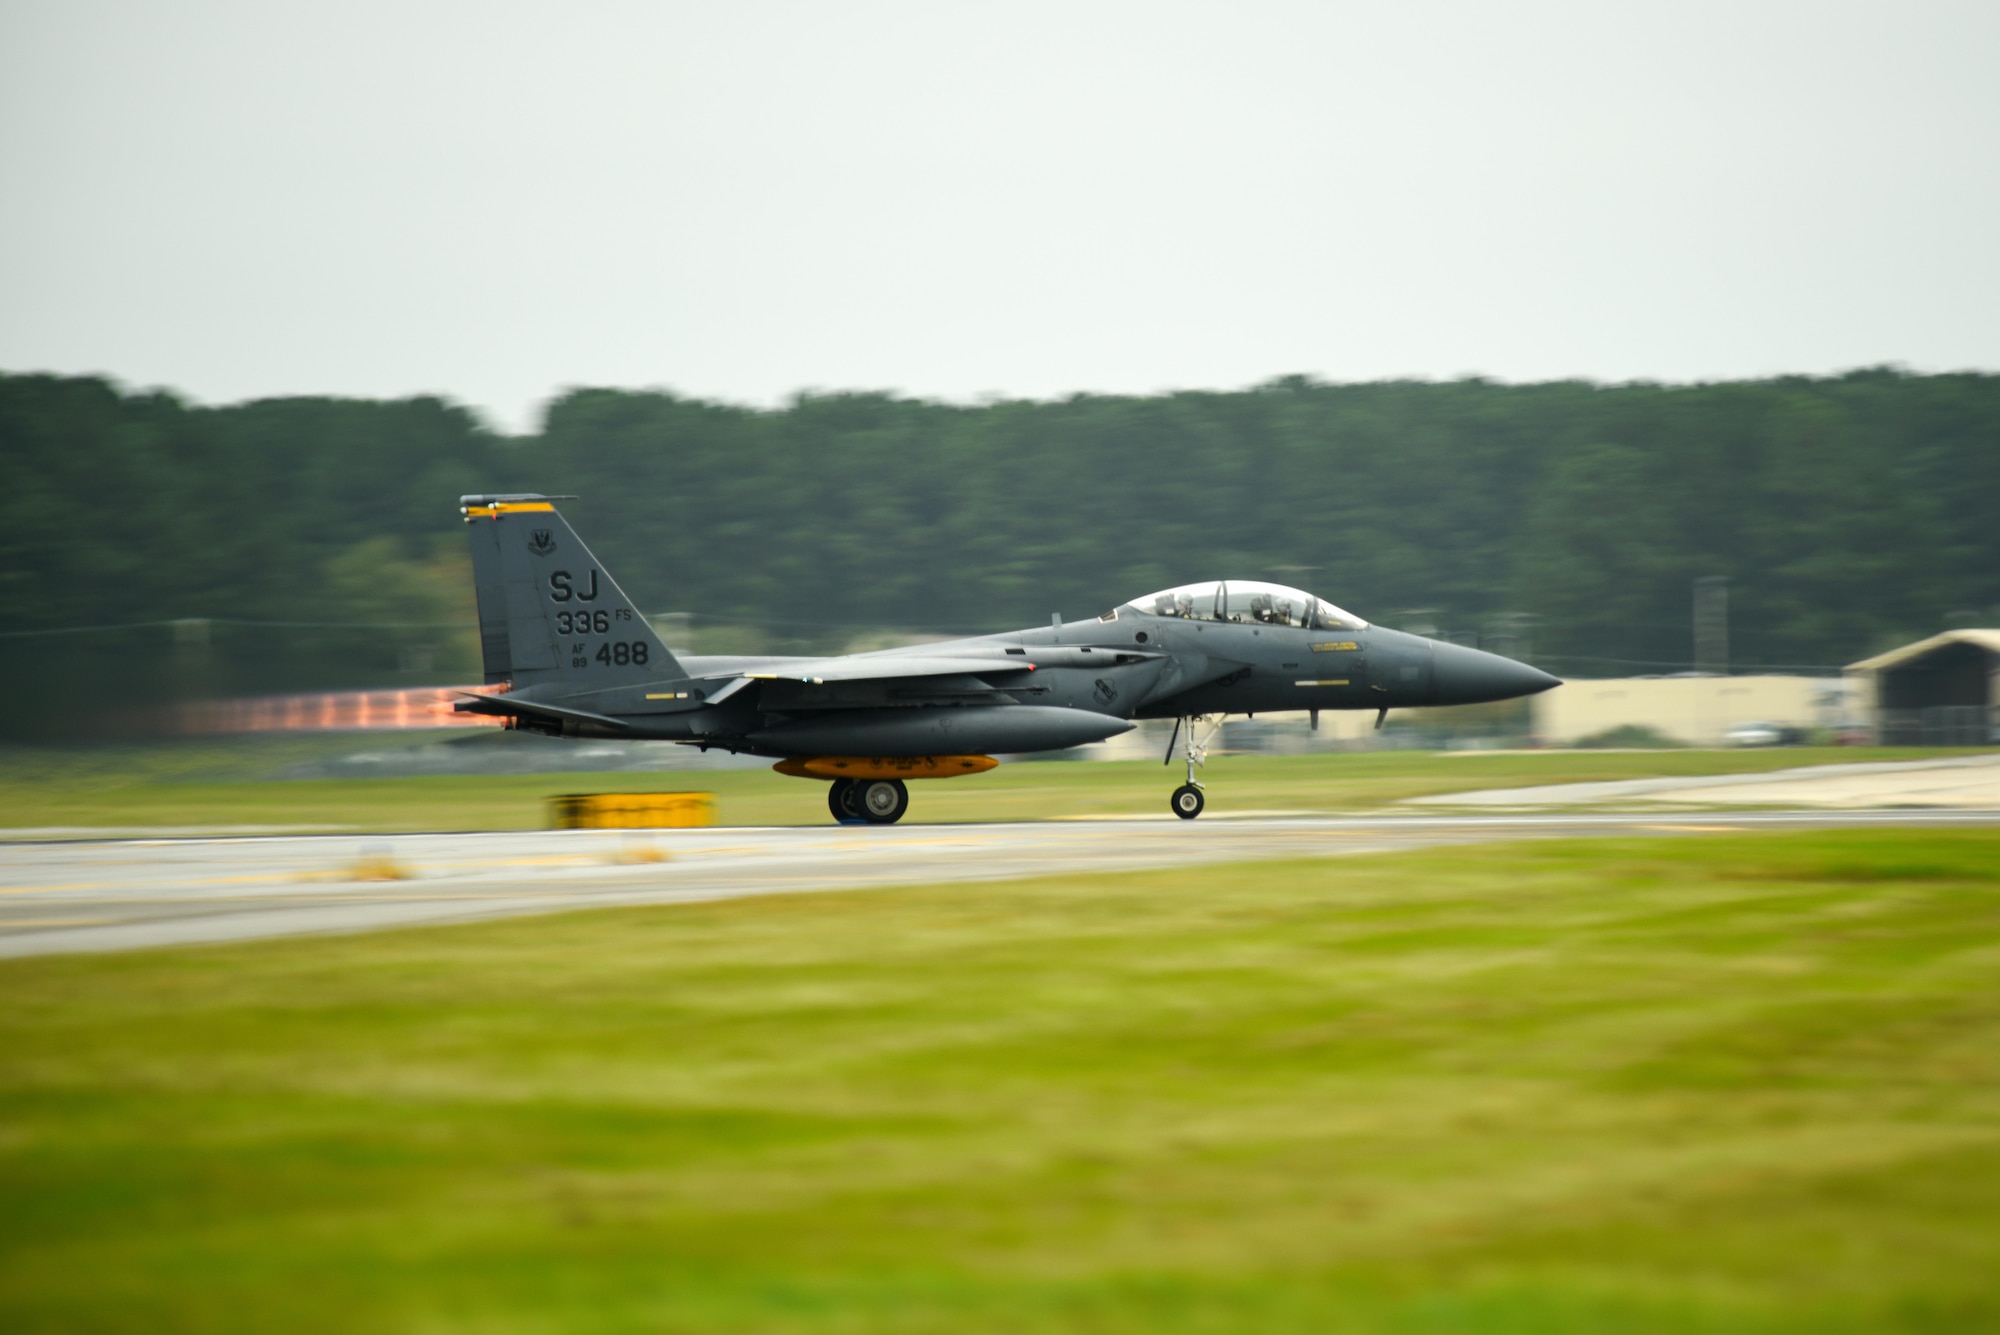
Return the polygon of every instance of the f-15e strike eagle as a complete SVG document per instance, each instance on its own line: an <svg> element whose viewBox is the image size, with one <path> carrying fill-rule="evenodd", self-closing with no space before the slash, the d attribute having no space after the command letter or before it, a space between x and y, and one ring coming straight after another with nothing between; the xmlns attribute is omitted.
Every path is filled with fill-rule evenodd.
<svg viewBox="0 0 2000 1335"><path fill-rule="evenodd" d="M1175 719L1166 759L1182 744L1187 780L1169 799L1174 814L1192 820L1206 804L1194 767L1204 758L1194 727L1213 716L1293 711L1364 710L1433 706L1499 701L1559 686L1557 678L1506 657L1374 626L1310 594L1271 583L1229 580L1187 584L1124 603L1096 618L907 648L831 657L675 657L557 511L554 496L520 494L461 497L472 548L485 682L500 689L458 702L457 711L506 716L509 726L554 736L658 739L778 759L781 774L831 781L828 803L835 820L893 824L908 810L907 779L955 777L994 768L993 753L1041 752L1092 743L1129 731L1137 719Z"/></svg>

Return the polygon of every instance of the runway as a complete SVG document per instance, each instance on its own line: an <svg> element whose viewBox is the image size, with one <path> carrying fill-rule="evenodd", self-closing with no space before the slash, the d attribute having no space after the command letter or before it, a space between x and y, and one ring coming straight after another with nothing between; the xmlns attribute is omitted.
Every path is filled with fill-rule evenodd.
<svg viewBox="0 0 2000 1335"><path fill-rule="evenodd" d="M1977 754L1910 761L1828 764L1743 774L1655 778L1530 786L1443 794L1408 799L1409 806L1524 810L1541 807L1601 804L1673 804L1698 807L1765 806L1780 808L2000 808L2000 754Z"/></svg>
<svg viewBox="0 0 2000 1335"><path fill-rule="evenodd" d="M1340 856L1500 839L1866 827L2000 827L2000 811L1845 810L1741 813L1470 815L1173 820L1104 820L886 827L740 828L647 832L596 831L108 840L0 844L0 957L118 950L447 923L593 907L683 903L749 896L1004 879L1061 873L1089 874L1259 859Z"/></svg>

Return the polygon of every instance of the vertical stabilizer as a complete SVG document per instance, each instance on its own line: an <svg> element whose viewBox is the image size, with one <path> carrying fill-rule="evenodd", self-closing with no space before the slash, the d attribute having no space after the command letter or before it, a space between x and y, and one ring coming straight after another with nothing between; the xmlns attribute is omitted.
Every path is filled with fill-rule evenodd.
<svg viewBox="0 0 2000 1335"><path fill-rule="evenodd" d="M686 674L642 616L555 508L555 500L573 498L525 494L460 497L472 553L485 682L491 684L511 682L517 689L551 683L584 691L683 678Z"/></svg>

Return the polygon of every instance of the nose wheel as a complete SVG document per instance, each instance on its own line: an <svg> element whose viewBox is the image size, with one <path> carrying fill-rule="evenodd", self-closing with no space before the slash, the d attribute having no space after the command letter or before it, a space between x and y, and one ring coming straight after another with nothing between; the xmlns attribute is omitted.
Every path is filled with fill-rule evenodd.
<svg viewBox="0 0 2000 1335"><path fill-rule="evenodd" d="M1205 808L1205 795L1203 787L1194 777L1195 766L1205 765L1206 746L1225 716L1217 715L1198 740L1195 734L1196 727L1208 721L1208 716L1196 716L1178 719L1170 738L1163 764L1172 764L1176 742L1183 742L1187 781L1173 792L1169 807L1179 819L1191 820L1199 816Z"/></svg>
<svg viewBox="0 0 2000 1335"><path fill-rule="evenodd" d="M903 781L891 779L837 779L832 783L828 795L829 810L838 823L894 824L906 813L909 804L908 791Z"/></svg>
<svg viewBox="0 0 2000 1335"><path fill-rule="evenodd" d="M1205 798L1201 789L1190 782L1176 789L1171 797L1171 808L1175 815L1184 820L1191 820L1200 815L1205 805Z"/></svg>

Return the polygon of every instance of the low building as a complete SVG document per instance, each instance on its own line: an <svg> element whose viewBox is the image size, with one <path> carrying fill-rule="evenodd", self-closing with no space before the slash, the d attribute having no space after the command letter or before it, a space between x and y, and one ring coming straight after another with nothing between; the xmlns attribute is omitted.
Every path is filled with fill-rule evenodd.
<svg viewBox="0 0 2000 1335"><path fill-rule="evenodd" d="M1253 752L1261 754L1295 754L1372 748L1382 735L1375 728L1375 711L1321 711L1318 729L1312 728L1309 714L1301 710L1259 714L1253 719L1232 715L1225 724L1203 724L1195 734L1214 752ZM1131 731L1079 750L1077 758L1110 761L1145 760L1162 761L1170 737L1178 737L1173 720L1145 720ZM1176 741L1175 757L1182 754Z"/></svg>
<svg viewBox="0 0 2000 1335"><path fill-rule="evenodd" d="M1708 747L1728 745L1730 730L1757 723L1805 734L1842 731L1852 720L1851 686L1841 679L1778 675L1732 676L1687 674L1678 676L1613 679L1569 679L1563 686L1532 698L1534 736L1545 745L1569 745L1627 726L1644 728L1683 745Z"/></svg>
<svg viewBox="0 0 2000 1335"><path fill-rule="evenodd" d="M1996 713L1996 701L2000 701L2000 629L1964 629L1949 631L1850 665L1848 675L1855 681L1877 743L1882 745L1985 746L2000 740L2000 713Z"/></svg>

